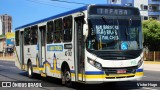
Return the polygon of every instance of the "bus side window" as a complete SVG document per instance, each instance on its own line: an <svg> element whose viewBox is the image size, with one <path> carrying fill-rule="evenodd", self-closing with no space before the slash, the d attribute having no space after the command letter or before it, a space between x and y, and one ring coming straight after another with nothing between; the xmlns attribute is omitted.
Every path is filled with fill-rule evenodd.
<svg viewBox="0 0 160 90"><path fill-rule="evenodd" d="M66 42L71 42L72 38L72 16L68 16L68 17L63 18L63 41Z"/></svg>
<svg viewBox="0 0 160 90"><path fill-rule="evenodd" d="M54 28L53 24L54 26L53 21L49 21L48 23L47 21L47 44L49 44L53 43L53 38Z"/></svg>
<svg viewBox="0 0 160 90"><path fill-rule="evenodd" d="M30 45L30 27L26 28L25 27L24 34L24 44L26 45Z"/></svg>
<svg viewBox="0 0 160 90"><path fill-rule="evenodd" d="M37 43L37 36L38 32L37 34L38 28L37 24L36 26L32 26L31 29L31 39L30 37L31 41L31 45L36 45Z"/></svg>
<svg viewBox="0 0 160 90"><path fill-rule="evenodd" d="M16 46L19 46L19 31L16 31L15 40L16 38Z"/></svg>
<svg viewBox="0 0 160 90"><path fill-rule="evenodd" d="M60 43L62 40L62 33L61 35L62 31L62 19L61 18L54 21L55 28L54 35L54 42L56 43Z"/></svg>

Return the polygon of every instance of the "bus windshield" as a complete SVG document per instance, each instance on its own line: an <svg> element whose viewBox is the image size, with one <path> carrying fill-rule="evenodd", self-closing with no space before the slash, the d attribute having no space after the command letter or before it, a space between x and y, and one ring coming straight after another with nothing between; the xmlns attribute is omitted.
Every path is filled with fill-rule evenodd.
<svg viewBox="0 0 160 90"><path fill-rule="evenodd" d="M92 50L126 50L137 50L142 48L142 41L140 36L141 30L141 21L136 19L114 19L102 17L98 18L97 20L97 18L93 19L88 19L89 25L89 32L87 40L87 49Z"/></svg>

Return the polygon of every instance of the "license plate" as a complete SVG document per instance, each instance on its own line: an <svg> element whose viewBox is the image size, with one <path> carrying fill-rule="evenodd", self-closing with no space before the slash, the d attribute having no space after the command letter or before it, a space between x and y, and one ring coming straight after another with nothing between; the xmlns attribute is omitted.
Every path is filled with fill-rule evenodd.
<svg viewBox="0 0 160 90"><path fill-rule="evenodd" d="M126 73L126 70L117 70L117 74L122 74Z"/></svg>

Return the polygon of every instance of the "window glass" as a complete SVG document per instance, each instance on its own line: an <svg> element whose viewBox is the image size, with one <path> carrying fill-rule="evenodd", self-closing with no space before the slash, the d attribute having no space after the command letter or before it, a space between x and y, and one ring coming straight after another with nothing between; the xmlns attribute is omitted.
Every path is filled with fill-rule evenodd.
<svg viewBox="0 0 160 90"><path fill-rule="evenodd" d="M142 48L142 43L139 36L141 31L139 30L141 30L140 25L141 27L141 22L140 20L126 19L110 19L102 18L100 19L89 19L89 34L87 40L87 48L91 50L137 50Z"/></svg>
<svg viewBox="0 0 160 90"><path fill-rule="evenodd" d="M148 20L148 17L146 16L144 16L144 20Z"/></svg>
<svg viewBox="0 0 160 90"><path fill-rule="evenodd" d="M19 46L19 31L16 31L16 38L15 36L16 42L16 46Z"/></svg>
<svg viewBox="0 0 160 90"><path fill-rule="evenodd" d="M26 45L30 45L31 40L30 42L31 39L30 28L29 26L29 28L25 28L24 33L24 44Z"/></svg>
<svg viewBox="0 0 160 90"><path fill-rule="evenodd" d="M148 10L148 6L146 5L144 5L144 10Z"/></svg>
<svg viewBox="0 0 160 90"><path fill-rule="evenodd" d="M72 38L72 16L68 16L70 17L65 17L63 20L63 28L64 26L63 33L63 41L66 42L71 42Z"/></svg>
<svg viewBox="0 0 160 90"><path fill-rule="evenodd" d="M47 44L53 43L53 30L54 32L53 28L54 30L53 21L51 21L47 23Z"/></svg>
<svg viewBox="0 0 160 90"><path fill-rule="evenodd" d="M59 19L55 20L55 24L54 22L55 26L54 37L54 41L55 43L60 42L61 42L62 38L62 19Z"/></svg>
<svg viewBox="0 0 160 90"><path fill-rule="evenodd" d="M31 29L30 33L31 39L30 37L31 41L31 45L36 45L37 44L37 40L38 32L37 33L38 29L38 26L36 25L37 26L32 26Z"/></svg>

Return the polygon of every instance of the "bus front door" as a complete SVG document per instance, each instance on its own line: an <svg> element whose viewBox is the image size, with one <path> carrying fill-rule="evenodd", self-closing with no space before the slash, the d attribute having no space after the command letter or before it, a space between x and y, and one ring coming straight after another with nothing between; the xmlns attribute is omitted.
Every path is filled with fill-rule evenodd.
<svg viewBox="0 0 160 90"><path fill-rule="evenodd" d="M84 79L84 49L83 34L83 29L84 17L83 16L75 18L75 54L76 58L75 59L75 66L77 66L76 69L76 77L78 81L83 81Z"/></svg>
<svg viewBox="0 0 160 90"><path fill-rule="evenodd" d="M45 55L46 51L45 51L46 37L46 25L42 26L40 26L39 29L38 33L40 34L38 34L39 36L38 40L39 48L38 54L39 58L39 64L40 68L43 68L39 70L41 71L40 72L41 76L45 75L46 77L46 65L44 64L46 59L45 60L46 56L45 58L46 53Z"/></svg>

